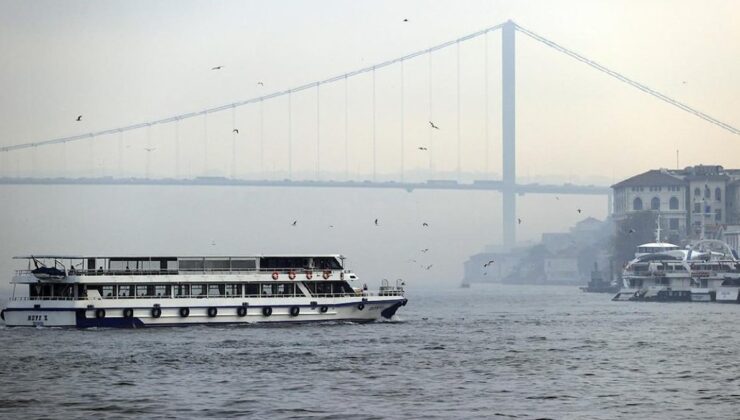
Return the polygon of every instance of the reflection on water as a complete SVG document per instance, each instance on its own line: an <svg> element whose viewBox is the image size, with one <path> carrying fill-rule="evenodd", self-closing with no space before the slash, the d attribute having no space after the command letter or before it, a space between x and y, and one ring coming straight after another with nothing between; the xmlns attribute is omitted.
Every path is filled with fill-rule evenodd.
<svg viewBox="0 0 740 420"><path fill-rule="evenodd" d="M448 418L734 418L740 408L736 351L740 346L740 325L734 321L740 313L740 305L610 302L610 295L586 294L569 287L474 286L470 289L410 290L410 301L394 322L289 326L201 327L131 330L1 329L0 344L4 358L0 366L0 417L45 416L217 417Z"/></svg>

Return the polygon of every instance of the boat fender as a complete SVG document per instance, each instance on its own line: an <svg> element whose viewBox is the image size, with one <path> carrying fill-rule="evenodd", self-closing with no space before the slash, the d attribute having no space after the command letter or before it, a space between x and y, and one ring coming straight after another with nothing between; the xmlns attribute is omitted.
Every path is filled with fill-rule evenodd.
<svg viewBox="0 0 740 420"><path fill-rule="evenodd" d="M95 316L98 320L99 319L105 318L106 313L104 309L100 308L95 311Z"/></svg>
<svg viewBox="0 0 740 420"><path fill-rule="evenodd" d="M365 306L364 303L360 303L357 305L357 309L361 311L363 310Z"/></svg>
<svg viewBox="0 0 740 420"><path fill-rule="evenodd" d="M123 311L123 317L126 318L132 318L133 316L133 309L131 308L125 308Z"/></svg>
<svg viewBox="0 0 740 420"><path fill-rule="evenodd" d="M272 308L270 307L264 307L262 311L263 316L268 317L272 314Z"/></svg>
<svg viewBox="0 0 740 420"><path fill-rule="evenodd" d="M153 307L151 311L151 316L154 318L158 318L160 317L162 312L160 307Z"/></svg>
<svg viewBox="0 0 740 420"><path fill-rule="evenodd" d="M290 310L290 315L294 317L299 315L300 311L300 308L297 306L292 306Z"/></svg>
<svg viewBox="0 0 740 420"><path fill-rule="evenodd" d="M246 316L247 312L247 307L245 306L241 306L237 308L237 315L240 317L242 317Z"/></svg>
<svg viewBox="0 0 740 420"><path fill-rule="evenodd" d="M290 280L294 280L296 276L295 272L294 271L290 271L288 275L288 276Z"/></svg>
<svg viewBox="0 0 740 420"><path fill-rule="evenodd" d="M189 308L185 307L184 308L180 308L179 312L180 316L184 318L189 316L190 311Z"/></svg>
<svg viewBox="0 0 740 420"><path fill-rule="evenodd" d="M331 272L329 271L324 271L322 276L324 279L328 279L331 275Z"/></svg>
<svg viewBox="0 0 740 420"><path fill-rule="evenodd" d="M277 280L279 276L278 272L276 271L275 270L272 274L272 278L273 280Z"/></svg>
<svg viewBox="0 0 740 420"><path fill-rule="evenodd" d="M215 317L216 317L217 313L218 312L216 307L209 307L207 311L207 315L212 318Z"/></svg>
<svg viewBox="0 0 740 420"><path fill-rule="evenodd" d="M306 271L305 275L306 277L306 279L312 279L313 273L310 271Z"/></svg>
<svg viewBox="0 0 740 420"><path fill-rule="evenodd" d="M328 311L328 307L326 306L321 306L320 311L322 313L326 313Z"/></svg>

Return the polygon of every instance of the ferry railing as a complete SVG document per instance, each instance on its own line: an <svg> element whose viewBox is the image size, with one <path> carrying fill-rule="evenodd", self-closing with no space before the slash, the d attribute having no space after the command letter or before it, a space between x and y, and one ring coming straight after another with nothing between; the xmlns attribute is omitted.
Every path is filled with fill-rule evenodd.
<svg viewBox="0 0 740 420"><path fill-rule="evenodd" d="M283 268L261 268L247 269L241 268L237 269L229 268L203 268L155 269L71 269L67 271L67 276L91 276L152 275L164 275L221 273L238 274L271 274L276 272L280 275L288 275L292 273L296 275L305 277L306 273L310 273L315 280L321 280L324 272L329 272L329 278L336 278L338 271L340 276L347 271L339 269L304 268L287 267ZM33 275L32 270L24 269L15 270L15 276Z"/></svg>

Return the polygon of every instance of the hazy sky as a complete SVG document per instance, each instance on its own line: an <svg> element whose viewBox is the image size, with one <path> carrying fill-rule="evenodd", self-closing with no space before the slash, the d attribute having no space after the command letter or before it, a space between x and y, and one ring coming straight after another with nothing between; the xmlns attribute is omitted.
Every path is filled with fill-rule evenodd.
<svg viewBox="0 0 740 420"><path fill-rule="evenodd" d="M0 144L9 145L121 126L246 99L339 74L437 44L510 19L523 26L736 127L740 125L740 24L740 3L732 1L404 1L212 1L5 1L0 2L0 55L6 65L0 67ZM517 127L519 177L557 176L566 179L601 179L604 184L653 167L675 167L676 149L680 149L680 165L711 163L740 167L740 138L649 96L518 34L517 39ZM461 160L464 171L500 173L500 34L488 36L489 74L489 154L485 153L484 43L482 38L461 45ZM293 171L311 175L316 167L317 137L321 139L322 170L344 172L344 84L321 87L320 135L316 128L316 91L293 95L292 101ZM237 174L284 170L287 166L287 101L283 98L264 104L262 149L257 141L259 106L240 108L234 116L241 132L237 140ZM85 141L67 146L2 156L2 173L28 173L35 161L36 173L48 174L65 167L73 174L112 174L118 165L116 136L109 136L91 146ZM231 148L231 111L181 123L179 175L229 175ZM455 48L434 55L433 119L443 128L434 134L433 167L442 174L457 168ZM427 59L421 58L404 65L404 168L413 171L429 170L428 156L417 153L416 146L429 144ZM377 71L376 136L378 145L377 170L381 177L392 178L400 171L400 67ZM174 176L174 125L142 130L125 137L123 172L142 174L147 164L152 176ZM370 79L367 75L350 82L348 93L350 172L365 175L371 172L372 121ZM146 164L146 144L156 148ZM259 168L259 153L265 156L263 168ZM78 114L84 114L83 122L73 121Z"/></svg>

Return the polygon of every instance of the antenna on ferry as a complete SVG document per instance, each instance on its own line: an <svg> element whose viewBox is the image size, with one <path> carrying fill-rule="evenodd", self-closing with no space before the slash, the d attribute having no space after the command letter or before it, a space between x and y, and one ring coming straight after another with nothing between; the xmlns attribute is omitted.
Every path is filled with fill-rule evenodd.
<svg viewBox="0 0 740 420"><path fill-rule="evenodd" d="M660 218L660 214L658 211L657 215L656 222L657 225L655 233L656 235L656 243L660 244L661 242L661 233Z"/></svg>

